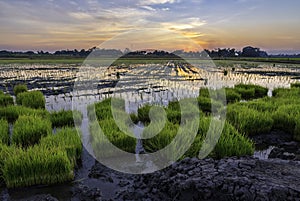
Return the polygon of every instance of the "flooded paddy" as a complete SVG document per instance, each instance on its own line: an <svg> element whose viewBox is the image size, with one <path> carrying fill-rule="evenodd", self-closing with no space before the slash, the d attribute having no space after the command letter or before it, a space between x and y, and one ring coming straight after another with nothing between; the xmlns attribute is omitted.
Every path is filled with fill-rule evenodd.
<svg viewBox="0 0 300 201"><path fill-rule="evenodd" d="M87 145L89 141L88 128L88 120L86 110L86 106L110 97L115 97L125 99L125 108L127 113L136 113L138 108L146 104L168 105L168 101L189 97L197 97L199 94L199 87L206 87L214 89L224 87L231 87L239 83L260 85L268 88L270 97L272 94L272 90L276 88L289 88L291 83L295 83L300 80L300 70L299 66L291 66L287 67L279 65L275 67L264 64L259 65L256 67L241 67L237 66L233 69L228 69L224 67L215 68L211 67L203 68L192 68L189 66L179 66L171 62L164 65L132 65L121 68L117 66L111 67L103 72L93 68L76 65L7 65L1 66L0 78L0 90L13 94L13 85L20 83L26 83L30 90L41 90L44 94L46 98L46 110L53 111L79 109L83 114L82 130L86 131L83 135L83 143ZM36 194L50 194L61 200L74 200L81 196L93 197L92 193L97 195L97 187L101 186L101 196L105 199L112 198L116 191L127 190L126 186L132 184L131 176L116 172L102 166L94 160L87 150L83 151L82 163L76 173L75 181L71 183L63 185L48 187L42 186L13 190L1 189L0 200L20 200L28 198ZM271 146L260 152L255 152L254 158L267 159L271 151L276 148ZM73 89L78 77L85 72L93 72L91 80L86 80L77 84L75 92ZM228 73L224 73L226 69Z"/></svg>

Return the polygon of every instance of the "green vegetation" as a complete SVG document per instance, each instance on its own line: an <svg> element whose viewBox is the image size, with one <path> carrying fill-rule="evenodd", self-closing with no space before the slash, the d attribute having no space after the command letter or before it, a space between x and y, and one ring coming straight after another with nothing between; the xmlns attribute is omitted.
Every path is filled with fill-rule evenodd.
<svg viewBox="0 0 300 201"><path fill-rule="evenodd" d="M0 108L0 114L1 118L5 118L8 122L12 123L16 121L19 117L20 116L25 116L23 115L30 116L36 116L40 117L44 119L48 119L49 117L49 112L43 109L34 109L21 106L7 106L9 107Z"/></svg>
<svg viewBox="0 0 300 201"><path fill-rule="evenodd" d="M171 142L176 135L178 131L179 126L178 124L174 124L170 122L166 122L165 126L164 127L160 133L156 135L152 138L143 140L143 144L146 151L150 152L154 152L162 149L171 143ZM156 133L154 127L146 129L145 128L143 135L145 136L149 135L146 133Z"/></svg>
<svg viewBox="0 0 300 201"><path fill-rule="evenodd" d="M125 151L132 153L135 153L136 140L133 136L135 135L133 134L132 134L129 128L125 125L126 122L119 122L124 124L122 127L126 129L126 126L127 128L128 129L124 131L124 129L121 130L117 124L114 122L117 122L113 119L106 119L98 122L102 130L111 143ZM130 136L126 135L128 134L132 136Z"/></svg>
<svg viewBox="0 0 300 201"><path fill-rule="evenodd" d="M5 94L0 94L0 107L5 107L10 105L14 105L14 102L13 97L9 96L11 95Z"/></svg>
<svg viewBox="0 0 300 201"><path fill-rule="evenodd" d="M217 101L214 100L214 99L203 97L198 97L197 99L199 107L204 113L218 112L222 107L223 105L221 102Z"/></svg>
<svg viewBox="0 0 300 201"><path fill-rule="evenodd" d="M230 103L239 102L242 98L241 94L235 91L234 89L230 88L226 88L225 91L226 95L226 99L227 103Z"/></svg>
<svg viewBox="0 0 300 201"><path fill-rule="evenodd" d="M73 111L69 110L67 111L64 110L56 112L51 112L50 114L50 118L53 127L63 127L67 126L74 127L76 123L76 125L80 125L83 117L81 113L78 111Z"/></svg>
<svg viewBox="0 0 300 201"><path fill-rule="evenodd" d="M4 161L2 171L3 177L7 187L10 188L28 186L42 184L53 184L60 183L74 179L74 175L71 164L65 151L57 149L46 149L40 146L29 147L29 148L25 150L18 148L11 152L8 157Z"/></svg>
<svg viewBox="0 0 300 201"><path fill-rule="evenodd" d="M240 93L243 99L248 100L257 98L261 98L265 96L267 96L268 90L268 89L257 85L247 84L249 85L241 84L237 84L234 89L239 93Z"/></svg>
<svg viewBox="0 0 300 201"><path fill-rule="evenodd" d="M130 115L125 112L125 104L124 100L114 98L110 98L102 101L93 105L88 105L88 116L91 122L89 128L91 135L92 141L92 145L96 151L99 150L106 150L101 153L96 153L95 152L96 156L109 157L116 157L113 152L110 153L111 150L105 149L109 142L126 152L135 153L136 139L130 128L132 121L131 117L135 118L134 121L138 121L137 117L132 114ZM115 121L113 113L117 119ZM97 119L93 119L95 115ZM102 136L100 132L104 133ZM109 141L107 143L106 137ZM95 148L100 147L102 148Z"/></svg>
<svg viewBox="0 0 300 201"><path fill-rule="evenodd" d="M291 86L291 88L300 88L300 82L295 82L297 83L292 83Z"/></svg>
<svg viewBox="0 0 300 201"><path fill-rule="evenodd" d="M210 156L217 158L222 158L228 156L241 156L253 154L254 150L253 142L246 137L242 135L232 126L227 122L226 122L220 138L212 152ZM167 123L161 132L154 137L150 139L143 140L143 144L146 151L151 152L155 152L165 147L170 144L175 137L178 132L179 125L168 122ZM211 118L207 117L200 118L200 120L198 133L191 146L186 152L182 158L187 157L197 157L202 146L206 135L208 131L211 122ZM173 151L174 151L182 146L182 144L176 144ZM149 131L145 130L145 132L151 132ZM172 154L172 151L169 152Z"/></svg>
<svg viewBox="0 0 300 201"><path fill-rule="evenodd" d="M36 109L45 109L45 98L42 93L43 92L37 91L31 91L29 92L24 92L17 95L16 100L17 104L27 107L33 108Z"/></svg>
<svg viewBox="0 0 300 201"><path fill-rule="evenodd" d="M0 182L5 183L8 188L22 187L27 186L45 184L44 185L61 183L67 181L74 179L74 170L77 160L81 158L82 146L80 136L75 128L70 128L66 127L57 130L57 134L52 134L51 120L58 126L74 126L73 115L72 111L63 111L50 113L44 109L45 105L44 98L40 92L23 92L24 86L20 87L15 87L15 92L17 95L17 99L23 106L7 105L3 105L0 109L0 115L2 119L0 119ZM82 114L75 110L74 116L76 121L80 122L82 119ZM8 122L13 123L13 133L10 141ZM5 95L0 92L0 96ZM34 108L43 108L41 109L32 109Z"/></svg>
<svg viewBox="0 0 300 201"><path fill-rule="evenodd" d="M230 104L227 111L227 120L240 132L249 135L255 135L269 132L272 130L280 130L292 135L293 135L295 140L300 140L299 133L299 121L298 119L300 115L300 88L296 87L292 87L291 89L287 89L279 88L273 90L273 97L265 97L247 102ZM256 96L264 96L266 89L258 89L262 92L255 92L259 95Z"/></svg>
<svg viewBox="0 0 300 201"><path fill-rule="evenodd" d="M233 156L239 156L252 155L254 152L254 145L252 141L250 139L243 135L238 132L232 125L227 122L226 121L221 135L211 155L216 158L221 158Z"/></svg>
<svg viewBox="0 0 300 201"><path fill-rule="evenodd" d="M12 138L12 143L20 146L25 147L31 146L39 142L41 138L48 135L52 133L52 131L51 122L38 117L32 116L20 116L16 122L15 121Z"/></svg>
<svg viewBox="0 0 300 201"><path fill-rule="evenodd" d="M75 128L71 128L65 127L60 130L55 134L49 135L41 139L40 146L42 146L48 149L58 148L62 150L65 150L67 154L69 159L72 163L74 165L76 165L76 161L81 158L82 148L81 137L78 132Z"/></svg>
<svg viewBox="0 0 300 201"><path fill-rule="evenodd" d="M266 133L270 132L271 129L273 125L273 120L270 114L266 112L260 112L256 110L248 108L246 104L233 104L235 105L230 105L227 110L227 119L239 132L244 133L248 135L254 135Z"/></svg>
<svg viewBox="0 0 300 201"><path fill-rule="evenodd" d="M7 120L3 119L0 119L0 144L6 144L6 146L9 142L9 126Z"/></svg>
<svg viewBox="0 0 300 201"><path fill-rule="evenodd" d="M152 106L150 105L145 105L142 107L138 108L138 119L144 123L150 123L150 120L149 113Z"/></svg>
<svg viewBox="0 0 300 201"><path fill-rule="evenodd" d="M294 139L298 141L300 141L300 115L298 115L295 120L296 122L294 133Z"/></svg>
<svg viewBox="0 0 300 201"><path fill-rule="evenodd" d="M28 90L27 86L22 84L19 84L13 87L15 88L13 90L16 97L18 96L18 94L25 92L29 91Z"/></svg>
<svg viewBox="0 0 300 201"><path fill-rule="evenodd" d="M283 105L279 107L278 108L273 114L272 118L274 119L274 128L277 129L285 131L291 134L293 134L295 130L297 119L297 118L300 114L300 104L298 105L293 104L289 105Z"/></svg>

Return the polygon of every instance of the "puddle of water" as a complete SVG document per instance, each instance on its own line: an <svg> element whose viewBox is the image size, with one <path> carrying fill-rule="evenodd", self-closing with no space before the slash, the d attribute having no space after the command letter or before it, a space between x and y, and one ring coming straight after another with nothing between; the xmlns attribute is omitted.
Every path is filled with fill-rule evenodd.
<svg viewBox="0 0 300 201"><path fill-rule="evenodd" d="M270 146L266 149L262 150L256 150L254 153L253 157L256 158L263 160L268 159L271 152L275 147L276 146Z"/></svg>

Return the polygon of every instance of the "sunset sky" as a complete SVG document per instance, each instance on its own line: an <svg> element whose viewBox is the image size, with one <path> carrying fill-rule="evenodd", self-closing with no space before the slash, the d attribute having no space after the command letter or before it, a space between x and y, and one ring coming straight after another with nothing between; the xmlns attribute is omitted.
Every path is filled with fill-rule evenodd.
<svg viewBox="0 0 300 201"><path fill-rule="evenodd" d="M209 49L226 47L241 48L248 45L256 46L271 53L300 53L300 0L174 0L74 0L70 1L64 0L0 0L0 49L17 50L41 50L52 51L60 49L86 49L96 46L109 39L131 30L141 30L145 28L154 28L171 30L190 38L203 47ZM175 48L183 49L182 45L172 44ZM164 43L160 41L156 45L159 49Z"/></svg>

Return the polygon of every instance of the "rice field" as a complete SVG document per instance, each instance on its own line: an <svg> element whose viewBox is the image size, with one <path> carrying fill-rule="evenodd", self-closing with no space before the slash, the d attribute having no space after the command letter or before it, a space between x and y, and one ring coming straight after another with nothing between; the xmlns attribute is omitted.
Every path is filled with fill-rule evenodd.
<svg viewBox="0 0 300 201"><path fill-rule="evenodd" d="M197 157L201 148L206 146L204 141L209 125L216 120L212 115L218 113L227 115L223 130L219 140L209 156L217 159L230 156L238 156L253 155L255 144L250 137L277 130L281 130L292 135L295 140L300 140L299 85L300 71L298 66L279 64L273 65L261 62L257 63L246 62L236 63L220 61L216 68L199 62L197 68L192 66L170 61L145 63L136 62L128 64L121 63L102 71L94 67L81 66L77 64L48 64L8 63L2 66L0 85L0 174L6 186L11 188L44 184L49 185L74 180L78 161L82 157L83 146L90 152L99 157L118 157L108 151L92 153L99 147L105 148L106 142L96 127L100 126L107 140L120 149L129 153L153 153L169 144L177 136L180 125L185 123L181 119L188 119L188 115L181 112L180 101L190 98L196 99L200 110L200 116L199 127L195 140L190 147L180 159L187 157ZM151 119L151 108L158 106L163 109L166 119L162 119L158 116ZM83 79L88 72L91 76L92 83L84 79L76 83L76 75ZM181 149L180 144L176 144L168 153L172 158L175 151ZM143 132L136 134L133 128L138 124L142 125ZM159 133L148 139L139 139L140 135L150 137L152 133ZM116 114L121 118L117 125L115 121ZM155 119L159 119L158 127L153 126ZM169 69L168 74L164 74L165 68ZM78 129L83 131L78 135ZM112 112L112 105L116 106ZM137 149L141 145L142 151ZM222 94L223 89L226 97Z"/></svg>
<svg viewBox="0 0 300 201"><path fill-rule="evenodd" d="M1 183L4 183L7 188L11 188L41 185L48 185L62 183L73 180L75 173L74 171L77 166L77 161L81 159L82 148L81 137L75 128L75 124L73 118L73 111L59 111L55 113L49 113L45 108L45 96L39 91L27 91L27 87L20 85L15 88L15 94L17 94L17 98L16 102L19 102L18 98L22 98L21 105L15 105L13 97L8 94L1 93L2 96L6 96L11 98L13 104L1 105L0 109L1 113L0 126L0 169ZM82 114L78 111L74 111L74 115L77 122L81 124ZM64 121L57 123L61 117L56 114L62 114ZM71 116L74 123L70 122ZM52 132L56 129L56 133Z"/></svg>

